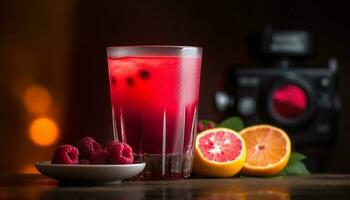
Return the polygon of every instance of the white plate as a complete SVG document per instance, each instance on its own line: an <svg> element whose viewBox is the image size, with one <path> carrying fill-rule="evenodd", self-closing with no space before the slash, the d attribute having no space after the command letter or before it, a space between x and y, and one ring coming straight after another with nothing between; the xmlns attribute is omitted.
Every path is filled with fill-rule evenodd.
<svg viewBox="0 0 350 200"><path fill-rule="evenodd" d="M130 178L140 173L145 167L145 163L132 164L122 165L73 165L55 164L51 164L49 160L35 163L35 167L36 167L38 171L47 176L58 180L65 183L69 183L76 184L74 183L85 184L100 184L117 183L122 180Z"/></svg>

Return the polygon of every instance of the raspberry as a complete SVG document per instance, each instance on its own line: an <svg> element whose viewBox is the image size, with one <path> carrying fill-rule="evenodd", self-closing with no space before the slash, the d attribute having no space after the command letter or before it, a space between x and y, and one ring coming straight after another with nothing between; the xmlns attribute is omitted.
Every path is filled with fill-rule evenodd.
<svg viewBox="0 0 350 200"><path fill-rule="evenodd" d="M127 85L130 87L132 87L134 85L135 81L132 77L128 77L126 81L127 81Z"/></svg>
<svg viewBox="0 0 350 200"><path fill-rule="evenodd" d="M216 127L216 126L215 122L208 120L201 120L198 122L197 129L197 133L199 133L208 129L211 129Z"/></svg>
<svg viewBox="0 0 350 200"><path fill-rule="evenodd" d="M111 77L111 82L114 87L116 84L116 79L113 75L113 77Z"/></svg>
<svg viewBox="0 0 350 200"><path fill-rule="evenodd" d="M77 146L80 152L80 159L85 159L89 160L92 153L98 150L102 149L99 143L96 142L93 138L89 137L84 137L78 142Z"/></svg>
<svg viewBox="0 0 350 200"><path fill-rule="evenodd" d="M79 162L79 158L78 160L79 155L79 151L76 147L69 145L62 145L57 147L54 153L54 156L51 162L53 164L78 164Z"/></svg>
<svg viewBox="0 0 350 200"><path fill-rule="evenodd" d="M107 149L109 156L109 161L113 164L129 164L133 163L134 157L133 159L132 149L128 144L124 143L116 142L117 141L112 141L107 145Z"/></svg>
<svg viewBox="0 0 350 200"><path fill-rule="evenodd" d="M140 78L146 80L150 78L150 72L144 69L140 71L139 70L139 74Z"/></svg>
<svg viewBox="0 0 350 200"><path fill-rule="evenodd" d="M88 165L90 164L90 161L86 159L81 159L80 161L79 159L79 164L83 164Z"/></svg>
<svg viewBox="0 0 350 200"><path fill-rule="evenodd" d="M92 154L89 161L90 161L91 164L108 164L108 156L109 158L107 150L101 150L103 149L99 150L98 150L92 153Z"/></svg>

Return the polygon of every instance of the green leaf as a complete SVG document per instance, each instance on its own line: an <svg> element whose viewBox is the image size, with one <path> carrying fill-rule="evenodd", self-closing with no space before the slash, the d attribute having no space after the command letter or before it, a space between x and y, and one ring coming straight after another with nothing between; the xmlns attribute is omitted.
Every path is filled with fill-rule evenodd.
<svg viewBox="0 0 350 200"><path fill-rule="evenodd" d="M284 175L305 175L309 174L309 172L306 167L302 160L306 159L306 156L300 153L296 152L292 152L287 165L279 174Z"/></svg>
<svg viewBox="0 0 350 200"><path fill-rule="evenodd" d="M309 172L305 166L301 161L296 161L298 162L294 162L290 164L289 164L283 169L282 174L287 175L308 175L309 173Z"/></svg>
<svg viewBox="0 0 350 200"><path fill-rule="evenodd" d="M213 124L213 121L205 119L203 119L199 121L204 125L207 125L212 122Z"/></svg>
<svg viewBox="0 0 350 200"><path fill-rule="evenodd" d="M296 152L291 152L291 154L288 162L292 162L291 163L299 161L306 159L306 156L300 153Z"/></svg>
<svg viewBox="0 0 350 200"><path fill-rule="evenodd" d="M230 129L237 131L239 131L244 128L243 120L239 117L235 116L236 117L230 117L226 119L219 124L218 123L218 127L222 127Z"/></svg>

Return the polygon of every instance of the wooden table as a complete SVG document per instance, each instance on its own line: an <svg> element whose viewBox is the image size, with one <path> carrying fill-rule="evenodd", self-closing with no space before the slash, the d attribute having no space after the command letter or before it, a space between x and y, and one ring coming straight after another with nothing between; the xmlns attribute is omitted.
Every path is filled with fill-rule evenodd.
<svg viewBox="0 0 350 200"><path fill-rule="evenodd" d="M135 182L127 181L114 185L92 186L60 186L55 180L39 175L21 175L0 179L0 199L102 199L124 200L134 199L138 200L149 199L189 199L218 200L233 199L237 200L250 199L329 199L337 200L342 199L350 199L350 175L313 174L315 175L292 177L266 178L240 178L218 179L190 179L174 181L139 181Z"/></svg>

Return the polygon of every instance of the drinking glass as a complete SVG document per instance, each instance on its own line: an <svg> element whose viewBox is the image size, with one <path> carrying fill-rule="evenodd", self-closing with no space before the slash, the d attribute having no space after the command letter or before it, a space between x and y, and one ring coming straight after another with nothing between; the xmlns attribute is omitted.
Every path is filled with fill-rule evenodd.
<svg viewBox="0 0 350 200"><path fill-rule="evenodd" d="M127 143L132 147L136 162L146 162L146 166L139 178L145 180L168 179L178 179L190 176L193 158L193 151L197 120L200 74L202 50L200 47L180 46L122 46L118 47L108 47L107 50L110 92L111 98L114 136L115 140Z"/></svg>

